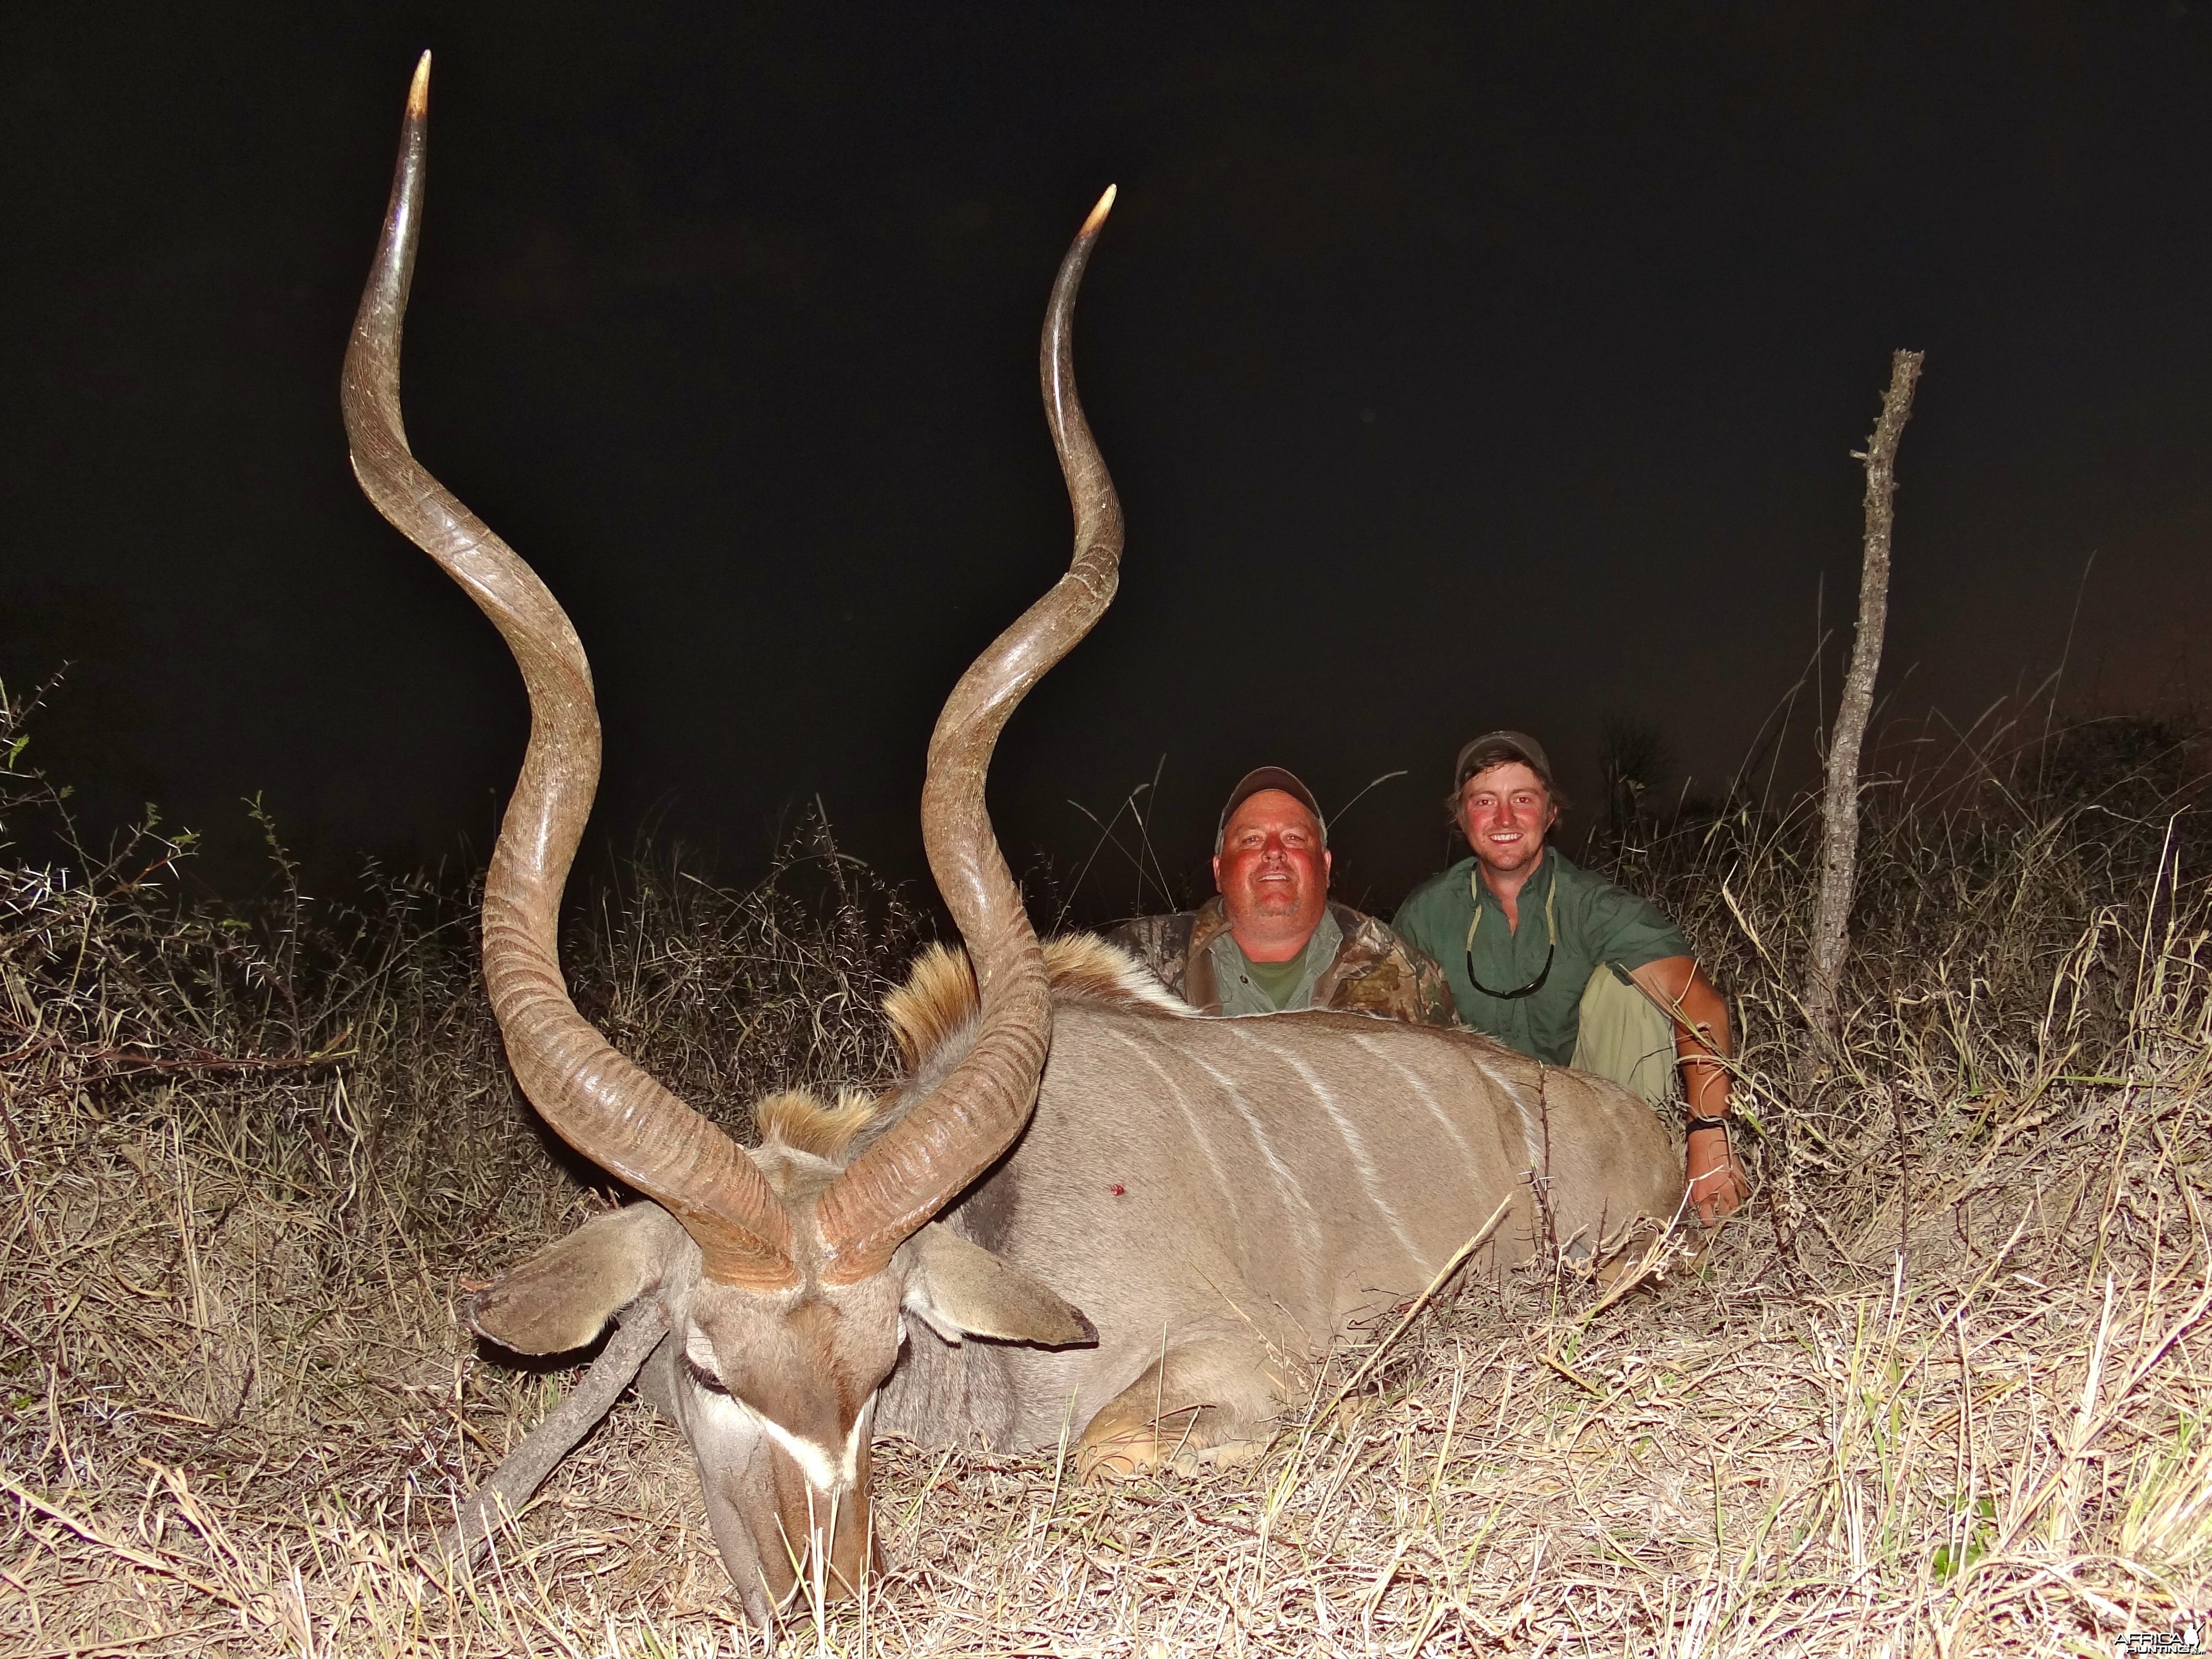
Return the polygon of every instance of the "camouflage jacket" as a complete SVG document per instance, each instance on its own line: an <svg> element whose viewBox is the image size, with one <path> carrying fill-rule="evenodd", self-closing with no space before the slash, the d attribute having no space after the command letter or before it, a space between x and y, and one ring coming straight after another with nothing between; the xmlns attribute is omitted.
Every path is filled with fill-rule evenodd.
<svg viewBox="0 0 2212 1659"><path fill-rule="evenodd" d="M1377 920L1332 900L1328 909L1342 940L1314 982L1309 1006L1442 1026L1457 1024L1449 985L1436 963ZM1228 930L1224 903L1218 895L1195 911L1138 918L1118 925L1106 934L1109 940L1135 956L1171 991L1203 1013L1219 1014L1223 1005L1211 946Z"/></svg>

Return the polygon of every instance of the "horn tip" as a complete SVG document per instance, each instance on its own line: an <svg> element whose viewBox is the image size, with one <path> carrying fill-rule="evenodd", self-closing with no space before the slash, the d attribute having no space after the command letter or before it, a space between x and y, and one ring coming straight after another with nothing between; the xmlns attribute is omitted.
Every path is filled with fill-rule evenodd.
<svg viewBox="0 0 2212 1659"><path fill-rule="evenodd" d="M433 54L427 49L421 56L413 75L405 112L409 118L418 120L427 116L429 70Z"/></svg>
<svg viewBox="0 0 2212 1659"><path fill-rule="evenodd" d="M1118 191L1118 185L1109 184L1085 220L1079 234L1085 237L1095 233L1106 219L1115 203Z"/></svg>

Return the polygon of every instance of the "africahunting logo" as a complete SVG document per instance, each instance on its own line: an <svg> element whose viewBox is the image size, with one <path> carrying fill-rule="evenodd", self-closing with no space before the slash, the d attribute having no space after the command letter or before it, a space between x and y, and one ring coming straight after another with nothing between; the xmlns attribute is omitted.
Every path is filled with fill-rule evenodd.
<svg viewBox="0 0 2212 1659"><path fill-rule="evenodd" d="M2203 1638L2203 1621L2193 1617L2175 1631L2130 1632L2120 1638L2118 1651L2120 1656L2152 1655L2200 1655L2205 1652Z"/></svg>

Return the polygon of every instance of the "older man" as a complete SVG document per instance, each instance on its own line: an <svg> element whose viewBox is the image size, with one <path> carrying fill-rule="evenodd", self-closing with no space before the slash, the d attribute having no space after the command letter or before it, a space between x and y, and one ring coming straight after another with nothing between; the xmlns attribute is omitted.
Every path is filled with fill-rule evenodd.
<svg viewBox="0 0 2212 1659"><path fill-rule="evenodd" d="M1218 894L1195 911L1139 919L1121 925L1108 937L1141 958L1170 989L1204 1012L1237 1017L1321 1007L1439 1025L1454 1024L1450 990L1438 966L1374 918L1327 898L1332 861L1322 818L1312 792L1287 769L1265 766L1249 774L1233 789L1219 818L1212 871Z"/></svg>
<svg viewBox="0 0 2212 1659"><path fill-rule="evenodd" d="M1738 1206L1746 1188L1729 1141L1727 1005L1700 971L1681 933L1650 903L1571 862L1546 842L1563 805L1546 753L1533 738L1503 730L1469 741L1459 753L1448 808L1473 854L1415 889L1393 917L1399 935L1442 963L1462 1022L1534 1058L1604 1073L1656 1103L1672 1088L1667 1057L1678 1065L1689 1110L1686 1161L1690 1202L1708 1222Z"/></svg>

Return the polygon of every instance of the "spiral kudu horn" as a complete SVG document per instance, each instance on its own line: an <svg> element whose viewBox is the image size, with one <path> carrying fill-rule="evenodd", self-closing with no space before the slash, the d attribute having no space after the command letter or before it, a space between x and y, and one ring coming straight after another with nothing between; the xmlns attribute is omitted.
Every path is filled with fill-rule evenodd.
<svg viewBox="0 0 2212 1659"><path fill-rule="evenodd" d="M556 960L556 909L597 787L600 734L588 662L568 617L528 566L413 459L404 435L399 404L400 337L418 239L424 166L429 56L425 52L412 80L388 210L344 363L342 400L355 474L376 508L464 587L507 641L527 687L532 720L526 755L491 858L483 900L484 964L489 994L518 1081L548 1122L577 1151L671 1210L702 1249L705 1273L721 1282L765 1289L795 1284L788 1215L750 1159L730 1138L616 1052L570 1002Z"/></svg>
<svg viewBox="0 0 2212 1659"><path fill-rule="evenodd" d="M990 1165L1021 1132L1033 1107L1051 1033L1047 979L1039 945L993 831L984 799L988 766L999 734L1023 697L1090 629L1114 598L1124 533L1120 503L1078 398L1072 356L1072 321L1079 284L1116 190L1109 186L1063 258L1048 307L1039 359L1045 407L1075 514L1074 556L1069 571L981 654L955 687L933 732L922 799L922 823L930 869L969 948L978 982L981 1014L973 1048L951 1074L855 1160L819 1200L816 1211L829 1282L851 1283L882 1268L902 1242Z"/></svg>

